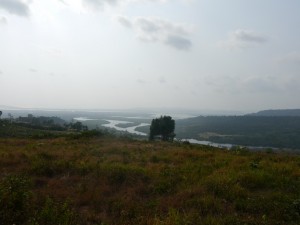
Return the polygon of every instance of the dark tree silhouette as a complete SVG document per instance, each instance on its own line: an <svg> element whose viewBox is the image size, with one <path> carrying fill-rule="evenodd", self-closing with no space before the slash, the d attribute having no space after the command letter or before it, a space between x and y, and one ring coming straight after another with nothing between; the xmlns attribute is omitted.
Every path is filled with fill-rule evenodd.
<svg viewBox="0 0 300 225"><path fill-rule="evenodd" d="M173 118L169 116L162 116L159 118L153 119L150 128L150 133L149 140L154 140L155 136L160 136L161 140L166 141L173 141L173 140L175 136L174 132L175 128L175 120L171 119Z"/></svg>
<svg viewBox="0 0 300 225"><path fill-rule="evenodd" d="M70 128L75 130L80 131L88 130L88 127L83 125L81 122L77 121L77 122L69 124L69 126Z"/></svg>
<svg viewBox="0 0 300 225"><path fill-rule="evenodd" d="M1 119L2 112L1 110L0 113L0 117Z"/></svg>

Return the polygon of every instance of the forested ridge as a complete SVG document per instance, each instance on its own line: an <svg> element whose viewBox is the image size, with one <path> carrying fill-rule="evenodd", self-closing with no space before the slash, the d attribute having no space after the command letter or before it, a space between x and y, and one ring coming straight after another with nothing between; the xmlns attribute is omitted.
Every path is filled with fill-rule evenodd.
<svg viewBox="0 0 300 225"><path fill-rule="evenodd" d="M300 117L296 116L280 116L282 117L274 116L201 116L198 117L180 120L176 120L176 133L178 138L195 138L201 140L207 140L219 143L228 143L241 145L286 148L291 148L300 149Z"/></svg>

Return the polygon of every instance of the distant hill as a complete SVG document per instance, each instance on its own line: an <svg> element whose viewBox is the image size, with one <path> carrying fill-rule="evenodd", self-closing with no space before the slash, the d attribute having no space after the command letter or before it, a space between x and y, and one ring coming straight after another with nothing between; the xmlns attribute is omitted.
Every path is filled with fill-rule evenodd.
<svg viewBox="0 0 300 225"><path fill-rule="evenodd" d="M285 148L300 149L300 116L258 116L218 116L198 117L180 120L176 120L176 130L175 128L176 137L180 139L188 139L190 138L218 143L228 143L236 145L268 147Z"/></svg>
<svg viewBox="0 0 300 225"><path fill-rule="evenodd" d="M282 109L278 110L266 110L260 111L256 113L249 114L246 116L300 116L300 109Z"/></svg>

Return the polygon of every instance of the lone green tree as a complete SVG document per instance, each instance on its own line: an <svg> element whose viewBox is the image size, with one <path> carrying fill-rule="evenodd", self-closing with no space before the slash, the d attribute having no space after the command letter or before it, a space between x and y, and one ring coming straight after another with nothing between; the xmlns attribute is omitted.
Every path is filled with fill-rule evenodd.
<svg viewBox="0 0 300 225"><path fill-rule="evenodd" d="M169 116L162 116L159 118L153 119L150 127L150 131L149 140L154 140L155 136L160 136L161 140L166 141L173 141L173 140L175 136L174 129L175 131L175 120L171 119L173 118Z"/></svg>

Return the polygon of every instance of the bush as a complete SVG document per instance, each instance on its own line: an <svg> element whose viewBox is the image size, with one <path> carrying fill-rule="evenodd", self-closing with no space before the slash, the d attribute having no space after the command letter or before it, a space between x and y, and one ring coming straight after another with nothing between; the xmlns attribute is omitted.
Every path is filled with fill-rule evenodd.
<svg viewBox="0 0 300 225"><path fill-rule="evenodd" d="M102 137L108 134L99 130L86 130L81 132L69 134L67 137L71 139L76 139L87 138L98 137Z"/></svg>
<svg viewBox="0 0 300 225"><path fill-rule="evenodd" d="M49 197L47 197L42 208L38 211L37 212L35 217L31 220L31 224L34 225L73 225L78 224L78 220L75 214L70 208L68 203L66 202L55 202Z"/></svg>
<svg viewBox="0 0 300 225"><path fill-rule="evenodd" d="M105 134L101 131L99 130L88 130L81 132L81 137L87 137L85 138L94 137L101 137Z"/></svg>
<svg viewBox="0 0 300 225"><path fill-rule="evenodd" d="M0 183L0 224L3 225L22 224L35 225L72 225L79 224L78 219L76 215L70 208L68 202L55 202L49 197L45 199L42 207L33 200L35 199L30 189L31 185L31 181L27 177L20 175L12 175L4 178Z"/></svg>
<svg viewBox="0 0 300 225"><path fill-rule="evenodd" d="M145 171L141 168L132 166L111 166L107 172L108 177L109 181L110 184L119 187L123 184L128 185L136 185L138 181L145 182L149 179L149 178Z"/></svg>
<svg viewBox="0 0 300 225"><path fill-rule="evenodd" d="M9 224L24 224L29 218L30 214L32 193L29 190L31 183L26 177L22 176L18 176L14 175L15 176L8 176L3 179L0 184L0 220L2 225Z"/></svg>

